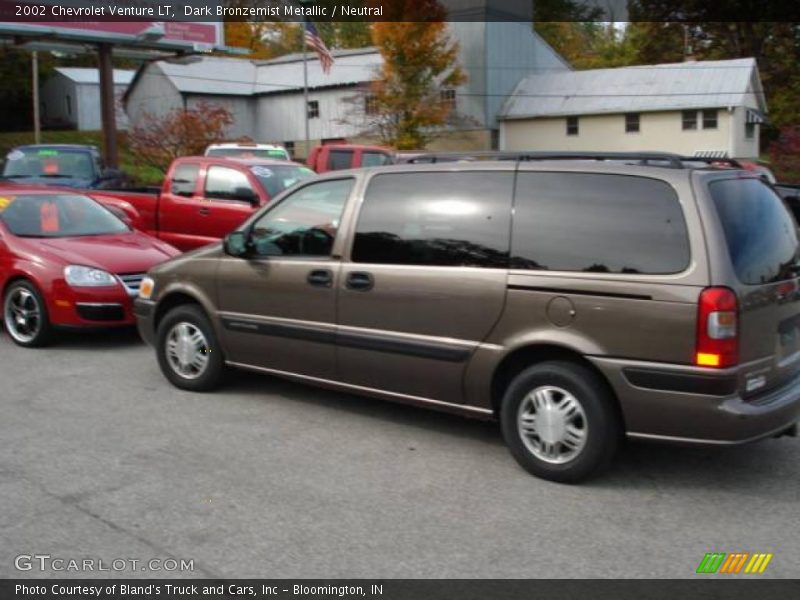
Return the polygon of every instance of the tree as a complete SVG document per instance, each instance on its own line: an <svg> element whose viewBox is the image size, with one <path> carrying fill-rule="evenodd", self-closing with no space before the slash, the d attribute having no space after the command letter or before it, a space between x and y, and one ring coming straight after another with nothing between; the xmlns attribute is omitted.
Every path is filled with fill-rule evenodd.
<svg viewBox="0 0 800 600"><path fill-rule="evenodd" d="M436 0L398 0L389 7L391 21L374 23L372 27L373 42L384 59L375 79L362 96L362 101L368 109L363 111L364 134L378 136L383 143L399 149L423 148L428 142L441 134L443 126L452 123L459 118L448 98L442 95L443 90L450 90L466 82L466 74L457 62L459 45L448 36L445 11Z"/></svg>
<svg viewBox="0 0 800 600"><path fill-rule="evenodd" d="M200 101L193 109L175 109L162 116L145 113L140 122L129 131L128 140L131 154L141 163L155 168L164 173L175 158L182 156L202 154L207 146L224 140L226 127L233 123L232 113L223 107Z"/></svg>
<svg viewBox="0 0 800 600"><path fill-rule="evenodd" d="M274 56L274 50L264 41L271 24L267 22L261 21L252 22L248 21L228 21L224 22L225 40L226 46L244 48L249 51L245 58L258 59L266 59Z"/></svg>
<svg viewBox="0 0 800 600"><path fill-rule="evenodd" d="M800 183L800 125L786 126L781 130L777 140L771 143L769 147L770 162L770 166L779 182L788 183Z"/></svg>

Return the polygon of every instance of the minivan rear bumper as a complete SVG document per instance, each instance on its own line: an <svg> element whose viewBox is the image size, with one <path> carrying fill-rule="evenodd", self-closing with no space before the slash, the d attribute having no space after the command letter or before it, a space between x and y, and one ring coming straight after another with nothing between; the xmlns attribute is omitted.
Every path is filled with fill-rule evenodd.
<svg viewBox="0 0 800 600"><path fill-rule="evenodd" d="M737 369L718 370L690 367L660 365L616 359L591 358L592 362L606 375L620 402L627 434L631 438L651 439L678 443L720 445L741 444L780 434L792 428L800 418L800 375L778 388L752 398L743 399L737 392Z"/></svg>

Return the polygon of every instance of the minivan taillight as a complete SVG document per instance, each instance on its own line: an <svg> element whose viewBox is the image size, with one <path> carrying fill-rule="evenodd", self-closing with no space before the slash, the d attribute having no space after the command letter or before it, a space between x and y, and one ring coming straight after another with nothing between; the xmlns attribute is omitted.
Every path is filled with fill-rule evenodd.
<svg viewBox="0 0 800 600"><path fill-rule="evenodd" d="M731 289L722 287L712 287L704 289L699 297L695 364L698 366L724 368L738 364L739 355L738 340L738 303L736 295Z"/></svg>

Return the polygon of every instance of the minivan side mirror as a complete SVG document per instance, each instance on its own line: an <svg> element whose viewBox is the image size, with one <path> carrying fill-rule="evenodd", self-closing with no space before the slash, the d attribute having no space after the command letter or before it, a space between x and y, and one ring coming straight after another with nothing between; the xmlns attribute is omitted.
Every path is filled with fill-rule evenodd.
<svg viewBox="0 0 800 600"><path fill-rule="evenodd" d="M247 253L248 237L246 233L239 231L234 231L225 236L223 243L225 253L234 257L242 257Z"/></svg>

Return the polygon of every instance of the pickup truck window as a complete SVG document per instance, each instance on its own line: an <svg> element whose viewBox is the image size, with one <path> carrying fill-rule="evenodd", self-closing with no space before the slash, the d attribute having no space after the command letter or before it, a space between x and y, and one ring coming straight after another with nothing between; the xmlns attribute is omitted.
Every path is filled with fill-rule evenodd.
<svg viewBox="0 0 800 600"><path fill-rule="evenodd" d="M429 172L376 175L369 184L358 221L352 255L353 262L363 263L504 268L508 267L513 174L509 172Z"/></svg>
<svg viewBox="0 0 800 600"><path fill-rule="evenodd" d="M353 154L353 150L330 150L327 169L332 170L337 170L348 169L352 167Z"/></svg>
<svg viewBox="0 0 800 600"><path fill-rule="evenodd" d="M249 190L251 196L255 198L255 193L246 175L238 170L220 166L211 166L208 168L205 185L205 197L210 199L233 200L241 201Z"/></svg>
<svg viewBox="0 0 800 600"><path fill-rule="evenodd" d="M199 170L199 165L195 164L183 164L176 167L173 173L170 190L172 194L185 197L193 197L196 186Z"/></svg>
<svg viewBox="0 0 800 600"><path fill-rule="evenodd" d="M391 157L386 153L374 151L364 151L362 154L362 167L380 166L392 163L391 162Z"/></svg>
<svg viewBox="0 0 800 600"><path fill-rule="evenodd" d="M257 255L330 256L333 244L340 222L342 212L353 185L353 179L342 179L311 184L299 189L266 213L254 223L251 233L251 240Z"/></svg>
<svg viewBox="0 0 800 600"><path fill-rule="evenodd" d="M299 181L312 177L316 175L314 171L306 167L293 165L275 165L263 166L254 166L250 169L267 192L271 198L273 198Z"/></svg>

